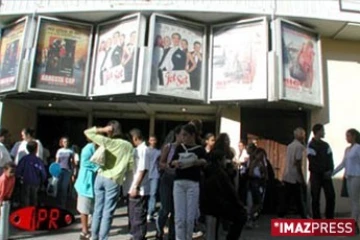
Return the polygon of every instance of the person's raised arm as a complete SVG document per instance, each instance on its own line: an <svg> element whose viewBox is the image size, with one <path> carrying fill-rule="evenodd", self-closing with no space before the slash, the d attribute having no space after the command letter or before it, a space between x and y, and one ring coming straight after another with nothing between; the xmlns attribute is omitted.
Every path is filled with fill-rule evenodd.
<svg viewBox="0 0 360 240"><path fill-rule="evenodd" d="M105 126L107 127L103 127L97 128L99 127L93 127L88 129L84 131L84 133L88 139L89 139L94 143L100 146L102 146L111 151L119 148L119 143L122 144L131 144L126 141L121 139L116 139L119 141L114 142L111 138L103 136L102 134L105 134L113 131L113 130L112 126Z"/></svg>

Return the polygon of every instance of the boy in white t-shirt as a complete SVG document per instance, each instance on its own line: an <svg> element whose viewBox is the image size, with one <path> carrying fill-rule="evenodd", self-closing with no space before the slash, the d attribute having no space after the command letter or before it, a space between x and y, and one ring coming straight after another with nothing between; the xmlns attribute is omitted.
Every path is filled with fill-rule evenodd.
<svg viewBox="0 0 360 240"><path fill-rule="evenodd" d="M147 231L147 220L146 222L149 193L148 174L149 168L149 159L147 153L147 147L144 141L143 135L139 129L134 129L129 132L132 138L132 143L136 148L134 152L134 174L132 183L129 192L129 198L128 209L130 224L130 233L134 240L141 240L145 238Z"/></svg>

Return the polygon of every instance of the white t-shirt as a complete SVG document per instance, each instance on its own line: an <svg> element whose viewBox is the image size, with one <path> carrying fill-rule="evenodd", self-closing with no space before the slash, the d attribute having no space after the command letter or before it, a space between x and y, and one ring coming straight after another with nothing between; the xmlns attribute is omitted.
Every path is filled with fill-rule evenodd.
<svg viewBox="0 0 360 240"><path fill-rule="evenodd" d="M15 164L17 165L21 159L29 153L27 149L27 141L23 140L20 144L15 158ZM34 140L38 143L37 152L36 156L40 158L41 159L43 159L43 147L40 141L38 140Z"/></svg>
<svg viewBox="0 0 360 240"><path fill-rule="evenodd" d="M8 162L11 162L12 160L8 151L5 146L1 143L0 144L0 166L1 168L5 166L4 165Z"/></svg>
<svg viewBox="0 0 360 240"><path fill-rule="evenodd" d="M238 160L240 163L244 163L247 159L248 161L249 156L246 150L247 149L243 149L241 152L241 154L239 156Z"/></svg>
<svg viewBox="0 0 360 240"><path fill-rule="evenodd" d="M65 169L72 170L68 167L70 167L70 162L69 162L71 158L72 158L74 154L72 150L68 148L62 148L58 150L56 154L56 158L58 159L58 163L59 163L62 169Z"/></svg>
<svg viewBox="0 0 360 240"><path fill-rule="evenodd" d="M161 151L155 148L150 148L149 146L148 151L148 155L150 163L149 165L150 165L149 175L149 179L159 179L160 175L159 177L158 165L158 161L157 160L160 155Z"/></svg>
<svg viewBox="0 0 360 240"><path fill-rule="evenodd" d="M147 149L148 149L145 143L145 141L135 148L134 152L134 163L133 176L133 180L131 186L130 191L136 187L135 184L139 176L140 172L141 171L148 170L149 172L150 167L150 163L148 154L147 153ZM149 195L150 190L149 181L149 173L146 173L140 187L140 195L143 196Z"/></svg>

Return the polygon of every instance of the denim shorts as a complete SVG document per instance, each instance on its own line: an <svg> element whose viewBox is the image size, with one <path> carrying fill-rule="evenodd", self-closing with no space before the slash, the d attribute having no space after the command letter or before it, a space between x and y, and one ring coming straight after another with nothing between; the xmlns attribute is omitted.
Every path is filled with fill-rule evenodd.
<svg viewBox="0 0 360 240"><path fill-rule="evenodd" d="M78 194L77 203L77 209L80 214L82 214L89 215L93 213L94 207L94 199L79 195Z"/></svg>

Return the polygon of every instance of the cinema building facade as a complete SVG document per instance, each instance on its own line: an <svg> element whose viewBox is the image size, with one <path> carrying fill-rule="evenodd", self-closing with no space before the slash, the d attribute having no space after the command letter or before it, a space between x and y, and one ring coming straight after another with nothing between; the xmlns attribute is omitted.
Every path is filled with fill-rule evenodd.
<svg viewBox="0 0 360 240"><path fill-rule="evenodd" d="M82 132L87 126L104 124L108 119L120 119L126 132L132 127L140 127L147 135L155 134L162 139L168 130L180 123L196 118L204 120L204 132L228 132L235 150L240 139L257 139L259 145L266 148L277 177L281 180L286 146L292 139L292 130L298 126L306 128L310 139L310 128L315 123L323 123L326 127L326 139L333 148L335 166L341 162L346 145L345 132L350 127L360 128L360 112L356 105L359 97L360 73L360 6L350 0L281 1L277 0L203 0L155 0L101 1L79 0L67 1L45 0L34 1L22 0L2 0L0 8L1 37L0 63L1 126L9 129L15 141L22 128L29 125L37 129L37 135L48 148L56 147L56 139L66 132L79 146L85 142ZM349 212L348 200L340 197L342 172L334 180L337 193L336 212Z"/></svg>

